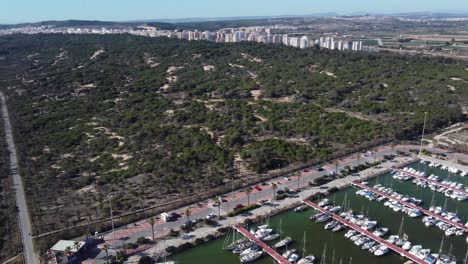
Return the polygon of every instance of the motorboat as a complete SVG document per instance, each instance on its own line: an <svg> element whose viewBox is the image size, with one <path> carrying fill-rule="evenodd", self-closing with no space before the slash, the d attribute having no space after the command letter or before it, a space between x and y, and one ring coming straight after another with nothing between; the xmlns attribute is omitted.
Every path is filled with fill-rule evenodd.
<svg viewBox="0 0 468 264"><path fill-rule="evenodd" d="M332 229L336 227L339 223L338 221L334 220L330 222L325 225L324 228L326 230Z"/></svg>
<svg viewBox="0 0 468 264"><path fill-rule="evenodd" d="M354 242L355 241L361 238L362 237L364 236L360 234L353 236L349 239Z"/></svg>
<svg viewBox="0 0 468 264"><path fill-rule="evenodd" d="M371 240L367 237L365 236L363 237L362 237L359 239L355 241L354 242L355 245L360 246L361 246L370 241Z"/></svg>
<svg viewBox="0 0 468 264"><path fill-rule="evenodd" d="M286 238L280 241L274 245L275 250L276 249L280 249L290 244L292 241L291 237L286 237Z"/></svg>
<svg viewBox="0 0 468 264"><path fill-rule="evenodd" d="M369 241L365 243L364 243L361 248L364 250L367 250L374 246L376 243L375 241Z"/></svg>
<svg viewBox="0 0 468 264"><path fill-rule="evenodd" d="M430 253L430 249L421 249L415 256L419 258L420 259L424 260Z"/></svg>
<svg viewBox="0 0 468 264"><path fill-rule="evenodd" d="M240 253L240 256L244 256L250 254L250 253L262 250L262 247L258 246L260 245L254 244L253 245Z"/></svg>
<svg viewBox="0 0 468 264"><path fill-rule="evenodd" d="M420 250L422 250L422 246L420 245L415 245L410 249L409 253L413 255L417 255L415 254L419 253Z"/></svg>
<svg viewBox="0 0 468 264"><path fill-rule="evenodd" d="M235 254L239 254L245 250L253 245L253 242L249 241L244 242L246 243L242 243L235 246L232 251Z"/></svg>
<svg viewBox="0 0 468 264"><path fill-rule="evenodd" d="M341 231L344 227L344 225L342 224L337 224L332 230L332 232L337 232Z"/></svg>
<svg viewBox="0 0 468 264"><path fill-rule="evenodd" d="M368 249L369 253L373 254L380 246L381 245L376 245L370 248L369 247L369 251Z"/></svg>
<svg viewBox="0 0 468 264"><path fill-rule="evenodd" d="M387 240L389 243L394 244L398 241L399 237L396 235L391 235Z"/></svg>
<svg viewBox="0 0 468 264"><path fill-rule="evenodd" d="M348 229L348 233L347 231L344 236L347 238L349 238L355 235L356 235L357 231L352 229L350 229L349 231Z"/></svg>
<svg viewBox="0 0 468 264"><path fill-rule="evenodd" d="M307 255L309 256L305 256L298 261L297 264L313 264L316 258L312 255Z"/></svg>
<svg viewBox="0 0 468 264"><path fill-rule="evenodd" d="M387 228L377 228L373 233L375 236L382 237L386 234L387 234L389 229Z"/></svg>
<svg viewBox="0 0 468 264"><path fill-rule="evenodd" d="M241 257L240 261L242 262L240 263L249 263L257 260L263 255L263 251L257 251L248 254Z"/></svg>
<svg viewBox="0 0 468 264"><path fill-rule="evenodd" d="M456 259L453 258L447 255L443 254L442 255L441 254L436 262L436 264L456 264Z"/></svg>
<svg viewBox="0 0 468 264"><path fill-rule="evenodd" d="M297 252L297 250L295 249L290 249L292 250L288 250L282 254L282 258L283 256L286 260L287 259L291 256Z"/></svg>
<svg viewBox="0 0 468 264"><path fill-rule="evenodd" d="M228 245L223 248L224 250L228 250L232 251L237 245L242 244L247 242L249 240L246 238L242 238Z"/></svg>
<svg viewBox="0 0 468 264"><path fill-rule="evenodd" d="M334 213L340 211L342 209L341 206L336 206L331 208L330 207L329 211Z"/></svg>
<svg viewBox="0 0 468 264"><path fill-rule="evenodd" d="M316 214L310 215L309 219L311 220L315 220L322 216L323 215L325 214L321 213L318 213Z"/></svg>
<svg viewBox="0 0 468 264"><path fill-rule="evenodd" d="M330 200L326 198L324 199L318 203L318 206L323 207L328 205L331 204Z"/></svg>
<svg viewBox="0 0 468 264"><path fill-rule="evenodd" d="M276 233L277 234L271 234L267 236L260 240L265 241L272 241L277 239L281 236L280 235Z"/></svg>
<svg viewBox="0 0 468 264"><path fill-rule="evenodd" d="M301 205L297 207L294 209L294 212L301 212L305 211L308 207L307 205Z"/></svg>
<svg viewBox="0 0 468 264"><path fill-rule="evenodd" d="M410 241L406 241L402 246L402 249L406 251L410 250L412 246L412 243Z"/></svg>
<svg viewBox="0 0 468 264"><path fill-rule="evenodd" d="M300 256L298 254L294 253L288 258L288 262L292 263L296 263L300 258Z"/></svg>
<svg viewBox="0 0 468 264"><path fill-rule="evenodd" d="M323 215L317 218L316 221L318 223L325 222L331 219L331 216L328 214L323 214Z"/></svg>
<svg viewBox="0 0 468 264"><path fill-rule="evenodd" d="M390 250L389 249L387 246L383 246L383 245L379 247L373 254L376 256L382 256L388 253L389 253Z"/></svg>

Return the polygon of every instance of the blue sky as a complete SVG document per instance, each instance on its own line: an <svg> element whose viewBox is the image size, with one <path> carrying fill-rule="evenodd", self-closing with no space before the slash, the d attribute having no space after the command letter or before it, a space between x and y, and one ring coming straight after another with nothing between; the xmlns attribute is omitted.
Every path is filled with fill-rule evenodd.
<svg viewBox="0 0 468 264"><path fill-rule="evenodd" d="M386 13L421 11L455 12L468 11L468 0L0 0L0 23L36 22L34 21L76 19L117 21L151 19L184 18L217 17L246 16L294 15L328 12L336 12L344 14L358 11Z"/></svg>

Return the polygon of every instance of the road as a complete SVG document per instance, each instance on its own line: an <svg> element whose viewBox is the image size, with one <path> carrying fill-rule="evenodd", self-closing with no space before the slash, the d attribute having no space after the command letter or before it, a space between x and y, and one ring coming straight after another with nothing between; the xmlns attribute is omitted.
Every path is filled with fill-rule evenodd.
<svg viewBox="0 0 468 264"><path fill-rule="evenodd" d="M34 249L33 240L31 233L31 223L26 200L23 183L18 168L18 163L17 154L12 131L8 110L6 103L6 99L3 93L0 91L0 97L2 108L2 112L3 122L8 151L10 155L10 169L13 181L13 189L15 190L16 202L18 210L18 216L19 228L22 240L24 257L24 263L31 264L39 263L39 259Z"/></svg>

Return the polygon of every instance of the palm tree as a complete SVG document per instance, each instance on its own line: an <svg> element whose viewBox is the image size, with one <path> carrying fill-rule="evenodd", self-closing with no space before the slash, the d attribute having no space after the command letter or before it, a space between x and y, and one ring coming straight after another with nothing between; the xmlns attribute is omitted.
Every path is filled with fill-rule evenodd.
<svg viewBox="0 0 468 264"><path fill-rule="evenodd" d="M109 246L108 244L104 244L102 248L105 252L106 254L106 258L108 264L109 262L109 253L108 255Z"/></svg>
<svg viewBox="0 0 468 264"><path fill-rule="evenodd" d="M277 184L273 183L272 182L273 196L273 201L275 199L276 195Z"/></svg>
<svg viewBox="0 0 468 264"><path fill-rule="evenodd" d="M78 241L74 241L74 248L75 248L78 255L79 256L80 243Z"/></svg>
<svg viewBox="0 0 468 264"><path fill-rule="evenodd" d="M67 257L67 263L70 263L70 256L71 248L72 247L68 246L66 247L64 252L66 257Z"/></svg>
<svg viewBox="0 0 468 264"><path fill-rule="evenodd" d="M187 222L191 221L190 220L191 211L190 207L187 207L185 211L186 216L187 218Z"/></svg>
<svg viewBox="0 0 468 264"><path fill-rule="evenodd" d="M358 163L357 165L359 168L360 164L360 159L362 156L362 154L361 153L357 153L357 156L356 154Z"/></svg>
<svg viewBox="0 0 468 264"><path fill-rule="evenodd" d="M396 145L397 144L393 143L392 142L391 147L392 152L394 152L394 150L396 146Z"/></svg>
<svg viewBox="0 0 468 264"><path fill-rule="evenodd" d="M214 200L214 204L218 209L218 217L220 217L221 216L220 211L221 204L221 200L219 196L217 196Z"/></svg>
<svg viewBox="0 0 468 264"><path fill-rule="evenodd" d="M252 189L253 188L249 187L245 190L245 192L247 195L247 206L251 205L250 204L250 195L252 191Z"/></svg>
<svg viewBox="0 0 468 264"><path fill-rule="evenodd" d="M335 175L338 175L338 170L339 162L340 161L336 160L334 161L333 162L334 166L335 164Z"/></svg>
<svg viewBox="0 0 468 264"><path fill-rule="evenodd" d="M154 233L154 229L155 219L152 217L151 217L147 220L151 227L152 234L152 238L154 242L155 240Z"/></svg>

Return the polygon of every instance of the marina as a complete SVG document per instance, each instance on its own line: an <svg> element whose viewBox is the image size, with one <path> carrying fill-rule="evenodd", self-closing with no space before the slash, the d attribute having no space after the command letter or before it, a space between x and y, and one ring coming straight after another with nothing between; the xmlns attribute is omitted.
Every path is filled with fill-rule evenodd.
<svg viewBox="0 0 468 264"><path fill-rule="evenodd" d="M309 218L313 210L301 208L295 212L293 207L290 211L271 217L268 222L269 227L275 227L281 225L281 237L275 241L264 241L271 249L279 241L285 237L291 237L293 241L287 250L302 248L302 237L307 234L307 240L304 246L308 254L317 256L314 263L322 263L322 258L331 263L377 263L388 264L405 262L409 258L399 256L402 248L408 249L408 245L394 246L401 249L398 252L389 247L390 252L379 257L368 251L384 240L386 244L398 234L403 234L409 238L412 244L414 256L418 253L422 256L427 256L429 261L431 255L450 256L448 259L456 258L457 263L464 263L467 252L466 236L452 236L448 238L443 231L436 229L428 230L418 217L406 217L403 224L402 215L381 203L373 201L356 193L357 190L363 190L358 186L353 186L313 201L316 205L325 198L329 199L331 204L327 211L341 205L341 211L337 211L335 215L351 210L357 215L364 215L372 222L377 222L373 232L368 232L374 235L383 230L387 232L376 244L372 246L373 238L370 242L363 238L352 241L344 236L351 229L343 224L337 225L333 228L333 219L319 223L311 222ZM423 214L432 207L440 207L447 211L456 212L465 222L468 215L468 209L463 202L449 199L442 193L432 191L428 188L422 188L409 182L394 179L393 174L389 172L368 180L370 186L380 185L396 190L404 196L414 197L422 201L418 206ZM240 256L220 250L223 246L223 239L219 239L172 256L170 258L178 263L192 263L196 261L206 263L219 263L232 264L240 262ZM434 173L435 169L425 164L417 162L406 166L428 173ZM275 260L267 254L254 262L261 264L271 263ZM447 176L449 172L445 170L446 174L442 174L439 169L436 174L444 179L457 177L463 182L465 178L458 175ZM216 254L216 259L211 259L212 254ZM279 254L285 254L285 251L278 251ZM324 228L328 224L328 229ZM338 226L337 231L333 231Z"/></svg>

